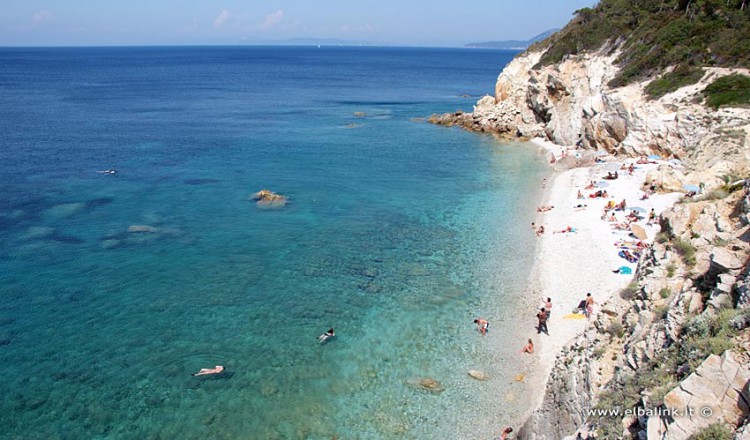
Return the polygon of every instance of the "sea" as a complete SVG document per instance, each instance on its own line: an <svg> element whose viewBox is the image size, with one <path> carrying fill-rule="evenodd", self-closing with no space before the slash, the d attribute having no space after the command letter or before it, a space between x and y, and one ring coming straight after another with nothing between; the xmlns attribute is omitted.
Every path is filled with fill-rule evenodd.
<svg viewBox="0 0 750 440"><path fill-rule="evenodd" d="M427 123L429 114L471 109L480 96L493 93L497 75L517 52L447 48L202 46L196 47L0 48L0 439L490 439L529 409L529 387L522 375L532 367L519 353L529 332L527 285L534 257L534 237L529 227L548 171L536 147ZM251 195L265 188L287 197L285 206L259 206ZM489 334L482 336L472 321L480 316L490 321ZM194 377L192 372L224 365L224 373ZM317 337L332 326L337 336L323 344ZM472 379L468 370L485 372L488 381Z"/></svg>

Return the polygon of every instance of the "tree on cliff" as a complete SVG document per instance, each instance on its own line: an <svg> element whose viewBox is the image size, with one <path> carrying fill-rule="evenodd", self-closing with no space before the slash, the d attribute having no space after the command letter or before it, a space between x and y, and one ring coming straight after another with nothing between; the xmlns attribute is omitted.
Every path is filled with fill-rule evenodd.
<svg viewBox="0 0 750 440"><path fill-rule="evenodd" d="M689 72L702 67L750 67L750 9L746 8L746 0L662 0L658 2L651 0L601 0L595 7L579 9L569 24L559 32L547 39L530 47L529 51L546 50L539 65L555 64L567 56L604 49L611 53L620 50L617 62L621 69L617 76L610 82L610 86L617 87L662 73L672 66L682 73L682 82L687 77L694 82L701 77Z"/></svg>

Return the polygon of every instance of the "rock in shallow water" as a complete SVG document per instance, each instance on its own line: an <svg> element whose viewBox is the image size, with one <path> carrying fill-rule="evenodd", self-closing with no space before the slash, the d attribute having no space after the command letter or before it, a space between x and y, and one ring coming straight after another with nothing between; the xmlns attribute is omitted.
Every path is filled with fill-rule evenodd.
<svg viewBox="0 0 750 440"><path fill-rule="evenodd" d="M267 189L262 189L262 190L252 195L251 199L256 201L259 207L280 207L284 206L287 202L287 198L279 194L273 192Z"/></svg>
<svg viewBox="0 0 750 440"><path fill-rule="evenodd" d="M154 226L142 225L132 225L128 228L128 232L133 233L153 233L157 232L157 228L153 227Z"/></svg>
<svg viewBox="0 0 750 440"><path fill-rule="evenodd" d="M443 392L445 389L440 382L434 379L427 377L429 378L416 378L409 380L408 384L417 388L437 394Z"/></svg>
<svg viewBox="0 0 750 440"><path fill-rule="evenodd" d="M489 379L488 375L485 373L481 371L475 370L468 370L468 375L473 378L480 381L485 381Z"/></svg>

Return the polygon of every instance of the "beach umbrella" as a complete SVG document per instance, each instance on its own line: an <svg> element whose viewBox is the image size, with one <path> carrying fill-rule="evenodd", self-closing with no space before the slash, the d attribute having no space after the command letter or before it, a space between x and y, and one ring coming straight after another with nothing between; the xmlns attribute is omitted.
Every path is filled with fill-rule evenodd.
<svg viewBox="0 0 750 440"><path fill-rule="evenodd" d="M692 191L697 193L700 192L700 188L698 186L694 185L689 185L687 184L682 187L687 191Z"/></svg>
<svg viewBox="0 0 750 440"><path fill-rule="evenodd" d="M647 240L647 234L644 228L636 224L631 224L630 227L631 231L635 237L639 239L640 240Z"/></svg>
<svg viewBox="0 0 750 440"><path fill-rule="evenodd" d="M662 158L661 156L657 155L652 155L648 156L648 159L653 160L661 160Z"/></svg>
<svg viewBox="0 0 750 440"><path fill-rule="evenodd" d="M598 187L606 187L610 185L606 182L604 181L600 181L596 183L597 188Z"/></svg>
<svg viewBox="0 0 750 440"><path fill-rule="evenodd" d="M644 213L648 212L647 209L646 209L642 207L636 206L634 207L630 207L626 208L632 211L635 211Z"/></svg>
<svg viewBox="0 0 750 440"><path fill-rule="evenodd" d="M618 163L608 163L605 167L606 170L609 171L616 171L620 170L620 164Z"/></svg>

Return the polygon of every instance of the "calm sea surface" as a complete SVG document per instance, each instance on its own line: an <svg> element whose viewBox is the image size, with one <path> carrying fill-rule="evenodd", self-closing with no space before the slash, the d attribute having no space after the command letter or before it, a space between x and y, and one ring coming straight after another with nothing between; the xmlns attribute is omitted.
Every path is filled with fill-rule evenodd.
<svg viewBox="0 0 750 440"><path fill-rule="evenodd" d="M520 362L519 317L534 246L529 227L545 167L534 148L424 123L428 114L470 108L479 96L493 92L495 78L514 53L460 49L215 47L207 48L138 48L0 49L0 364L0 437L11 439L310 439L489 438L524 408L526 385L513 379L527 367ZM281 209L260 209L248 196L264 187L288 196L291 202ZM481 338L471 321L479 315L491 320L490 334ZM196 378L190 373L224 364L226 374ZM418 387L425 377L439 381L444 391L434 393ZM485 370L492 379L482 383L467 376L468 369ZM322 346L316 337L331 326L338 338ZM112 168L118 175L100 175L95 171Z"/></svg>

